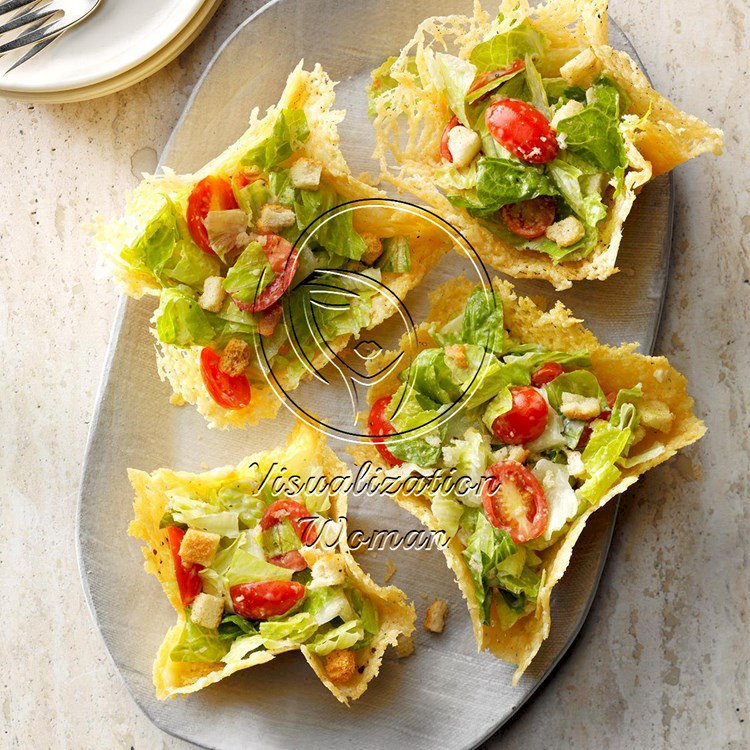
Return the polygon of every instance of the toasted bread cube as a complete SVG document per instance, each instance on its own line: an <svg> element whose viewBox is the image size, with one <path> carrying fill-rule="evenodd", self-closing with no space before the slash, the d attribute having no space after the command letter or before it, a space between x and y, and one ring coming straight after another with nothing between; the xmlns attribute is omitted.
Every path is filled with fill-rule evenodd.
<svg viewBox="0 0 750 750"><path fill-rule="evenodd" d="M571 99L563 104L554 114L550 123L553 128L557 127L558 123L562 120L570 117L581 112L584 108L583 104L575 100Z"/></svg>
<svg viewBox="0 0 750 750"><path fill-rule="evenodd" d="M448 604L443 600L439 599L435 599L429 606L426 613L424 621L424 628L430 632L439 633L443 632L445 621L448 611Z"/></svg>
<svg viewBox="0 0 750 750"><path fill-rule="evenodd" d="M597 417L602 411L599 399L595 397L587 397L577 394L563 392L562 396L561 411L563 415L569 419L578 420L589 421Z"/></svg>
<svg viewBox="0 0 750 750"><path fill-rule="evenodd" d="M457 345L450 345L445 348L445 354L455 362L457 366L463 369L467 368L469 364L466 355L466 349L464 345L461 344Z"/></svg>
<svg viewBox="0 0 750 750"><path fill-rule="evenodd" d="M195 599L192 604L191 613L191 620L196 624L209 629L216 629L220 623L224 612L224 600L220 597L204 593L200 593Z"/></svg>
<svg viewBox="0 0 750 750"><path fill-rule="evenodd" d="M220 540L220 535L210 532L189 528L182 540L179 551L180 557L184 563L194 563L205 566L211 565L218 548Z"/></svg>
<svg viewBox="0 0 750 750"><path fill-rule="evenodd" d="M322 163L318 161L304 157L300 157L291 167L289 173L292 184L295 188L306 189L316 189L319 187L322 170Z"/></svg>
<svg viewBox="0 0 750 750"><path fill-rule="evenodd" d="M357 668L354 651L350 650L334 650L326 656L325 665L326 674L333 683L344 683L349 682L357 672Z"/></svg>
<svg viewBox="0 0 750 750"><path fill-rule="evenodd" d="M449 131L448 140L448 147L455 167L460 169L469 165L477 155L481 149L481 137L474 131L461 125L457 125Z"/></svg>
<svg viewBox="0 0 750 750"><path fill-rule="evenodd" d="M375 263L381 255L383 251L382 241L374 234L370 232L362 232L360 235L365 242L367 248L362 258L362 262L368 265L371 265Z"/></svg>
<svg viewBox="0 0 750 750"><path fill-rule="evenodd" d="M219 369L223 372L229 375L236 376L242 374L250 363L252 355L252 350L249 344L239 339L231 338L220 358Z"/></svg>
<svg viewBox="0 0 750 750"><path fill-rule="evenodd" d="M308 588L313 589L341 585L346 582L346 576L344 560L343 556L339 554L331 554L320 558L314 562L311 569L312 581L308 584Z"/></svg>
<svg viewBox="0 0 750 750"><path fill-rule="evenodd" d="M223 287L224 278L220 276L210 276L205 279L203 288L203 292L198 299L198 303L201 308L207 311L217 313L221 311L226 296L226 292Z"/></svg>
<svg viewBox="0 0 750 750"><path fill-rule="evenodd" d="M258 230L262 233L277 233L285 228L294 225L296 221L296 217L294 212L291 208L278 204L267 204L262 207L257 224Z"/></svg>
<svg viewBox="0 0 750 750"><path fill-rule="evenodd" d="M553 242L564 248L573 245L584 237L585 233L584 227L580 220L573 215L554 223L546 229L545 236Z"/></svg>
<svg viewBox="0 0 750 750"><path fill-rule="evenodd" d="M402 635L398 637L396 648L396 654L398 658L405 658L413 654L415 650L414 644L412 638L409 636Z"/></svg>
<svg viewBox="0 0 750 750"><path fill-rule="evenodd" d="M657 400L644 400L638 407L638 411L640 418L640 424L646 427L665 433L670 431L675 416L664 402Z"/></svg>

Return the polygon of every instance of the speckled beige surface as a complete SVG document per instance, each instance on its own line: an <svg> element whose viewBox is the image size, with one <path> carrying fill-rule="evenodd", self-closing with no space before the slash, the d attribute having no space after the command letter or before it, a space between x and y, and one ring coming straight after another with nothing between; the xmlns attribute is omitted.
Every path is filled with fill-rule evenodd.
<svg viewBox="0 0 750 750"><path fill-rule="evenodd" d="M750 199L748 192L750 125L747 108L750 6L737 0L713 5L691 0L613 0L612 13L633 41L658 88L684 108L726 129L726 155L718 159L704 158L678 169L673 275L658 349L686 374L710 433L695 449L651 473L623 505L603 583L580 639L544 689L489 746L493 748L746 748L750 743L748 604L748 489L750 332ZM0 216L0 340L4 357L0 414L5 432L0 459L6 489L0 511L0 597L3 627L0 642L0 748L183 748L188 746L159 733L137 709L110 663L84 603L75 560L74 511L84 445L116 301L112 287L92 281L93 255L79 224L96 210L113 214L141 171L151 170L199 74L224 37L260 3L227 0L202 36L181 58L150 79L125 92L84 104L47 106L0 102L3 188Z"/></svg>

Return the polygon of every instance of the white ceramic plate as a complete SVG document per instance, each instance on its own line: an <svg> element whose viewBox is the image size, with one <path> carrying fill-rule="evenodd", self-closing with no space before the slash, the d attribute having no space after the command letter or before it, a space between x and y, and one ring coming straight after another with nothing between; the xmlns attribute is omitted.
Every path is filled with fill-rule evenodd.
<svg viewBox="0 0 750 750"><path fill-rule="evenodd" d="M210 431L192 407L177 409L169 405L170 388L157 379L148 322L154 302L123 300L119 307L90 436L79 504L79 556L84 589L109 653L138 705L164 731L209 748L398 748L422 749L474 747L504 724L537 689L573 641L588 612L606 558L617 508L614 502L593 517L577 545L570 568L552 596L553 632L516 689L510 686L513 667L476 650L464 603L439 551L366 552L357 559L381 583L389 558L399 570L393 581L415 601L419 619L415 655L401 662L389 654L377 679L350 709L336 702L297 653L286 654L270 664L250 669L183 700L160 702L154 698L150 669L158 646L175 617L157 582L143 572L139 544L126 536L133 496L124 471L128 466L149 470L162 466L191 471L237 462L247 454L278 444L293 426L288 412L249 431ZM349 109L341 128L344 151L354 172L373 168L369 159L373 144L364 91L370 70L401 47L423 16L469 8L467 1L431 0L420 4L391 0L279 0L249 19L224 44L200 80L160 162L181 171L191 171L221 151L241 133L252 105L264 108L278 99L287 73L303 55L310 65L319 61L340 84L336 103ZM647 352L653 345L667 281L671 224L671 183L666 176L645 187L629 220L619 262L624 271L606 282L579 283L560 297L606 342L640 341ZM350 501L350 529L419 528L414 519L383 497L358 498ZM425 312L428 291L465 268L463 260L449 256L405 302L417 322ZM428 635L420 625L428 601L437 596L447 599L451 610L444 634ZM521 292L555 296L548 284L518 282ZM614 44L633 52L623 35L613 28ZM342 456L345 445L331 441Z"/></svg>
<svg viewBox="0 0 750 750"><path fill-rule="evenodd" d="M64 34L32 59L12 71L0 76L0 89L11 94L32 95L64 91L93 85L113 78L133 69L155 54L178 35L208 1L204 0L104 0L91 17ZM0 71L4 71L24 51L1 58Z"/></svg>

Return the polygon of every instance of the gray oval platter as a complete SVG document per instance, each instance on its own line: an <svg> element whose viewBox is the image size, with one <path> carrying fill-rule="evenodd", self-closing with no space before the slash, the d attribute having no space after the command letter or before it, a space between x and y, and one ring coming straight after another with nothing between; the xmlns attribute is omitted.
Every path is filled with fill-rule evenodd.
<svg viewBox="0 0 750 750"><path fill-rule="evenodd" d="M359 562L382 583L388 559L398 568L393 583L404 589L417 608L416 654L403 661L390 655L364 696L348 708L336 702L297 653L286 654L270 664L250 669L184 700L156 701L151 680L151 666L156 650L175 616L155 579L144 574L139 545L127 536L132 494L126 475L127 466L150 470L163 466L192 471L238 462L243 456L279 443L292 427L292 416L283 408L277 420L246 431L211 431L191 406L178 409L169 405L170 388L157 378L149 323L154 303L122 299L118 309L89 439L78 510L79 560L84 590L108 651L139 707L163 731L208 748L396 748L473 748L498 730L539 687L576 637L591 605L605 562L617 512L616 502L594 516L577 546L569 571L554 593L552 634L517 688L511 688L512 667L486 654L477 654L463 600L438 550L363 552ZM303 56L309 68L318 61L338 82L336 106L348 110L341 127L342 147L354 174L375 168L370 159L373 144L364 91L371 69L400 48L423 17L469 9L470 3L453 0L406 3L399 0L277 0L251 17L227 40L203 74L159 162L180 172L193 170L216 155L243 131L252 106L266 107L278 99L287 74ZM618 264L623 271L606 282L583 282L558 296L606 342L639 341L647 353L653 348L667 283L672 224L672 185L665 176L645 187L629 220ZM357 497L350 502L350 529L417 528L416 522L387 499ZM417 323L426 310L426 292L463 270L461 259L448 257L406 301ZM428 635L420 625L427 603L437 596L448 599L450 614L444 634ZM554 299L553 289L541 283L517 283L520 291ZM624 35L613 25L613 44L635 54ZM331 443L343 457L344 443Z"/></svg>

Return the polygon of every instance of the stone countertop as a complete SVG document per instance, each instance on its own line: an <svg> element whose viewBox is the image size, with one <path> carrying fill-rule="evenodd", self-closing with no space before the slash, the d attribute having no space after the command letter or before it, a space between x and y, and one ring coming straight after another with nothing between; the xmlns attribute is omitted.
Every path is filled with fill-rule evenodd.
<svg viewBox="0 0 750 750"><path fill-rule="evenodd" d="M624 501L601 588L577 643L538 695L487 747L562 748L746 747L750 744L747 540L750 536L747 506L749 463L750 280L749 115L747 109L750 6L740 0L711 5L692 0L613 0L611 12L635 45L657 88L688 111L726 129L726 153L722 158L703 157L677 169L673 268L658 347L689 378L698 409L710 432L697 446L650 473ZM201 71L224 38L260 3L227 0L197 42L173 63L143 83L106 98L73 105L34 105L2 101L3 210L0 216L0 339L4 353L2 419L6 433L0 463L7 490L0 511L0 594L3 628L0 644L0 746L30 748L184 748L188 745L161 734L136 707L110 662L84 602L75 557L74 514L84 446L116 303L114 288L91 280L95 257L80 225L95 212L113 216L142 171L151 171Z"/></svg>

